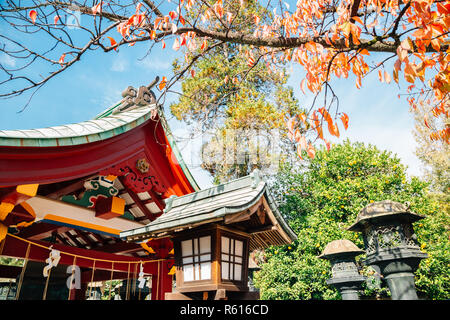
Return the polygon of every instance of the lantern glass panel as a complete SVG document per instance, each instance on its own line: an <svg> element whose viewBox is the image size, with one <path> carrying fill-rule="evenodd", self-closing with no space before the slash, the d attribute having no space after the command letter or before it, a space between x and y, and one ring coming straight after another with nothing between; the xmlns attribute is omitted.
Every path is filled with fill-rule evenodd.
<svg viewBox="0 0 450 320"><path fill-rule="evenodd" d="M224 236L221 236L221 245L222 251L221 253L222 279L227 280L242 281L243 247L244 243L240 240L235 239Z"/></svg>
<svg viewBox="0 0 450 320"><path fill-rule="evenodd" d="M181 249L184 278L184 282L185 281L211 280L211 236L206 236L204 237L197 238L181 241Z"/></svg>
<svg viewBox="0 0 450 320"><path fill-rule="evenodd" d="M221 266L222 272L222 279L227 280L229 279L229 263L227 262L222 262Z"/></svg>
<svg viewBox="0 0 450 320"><path fill-rule="evenodd" d="M190 239L181 242L182 250L182 256L187 256L192 255L192 240Z"/></svg>

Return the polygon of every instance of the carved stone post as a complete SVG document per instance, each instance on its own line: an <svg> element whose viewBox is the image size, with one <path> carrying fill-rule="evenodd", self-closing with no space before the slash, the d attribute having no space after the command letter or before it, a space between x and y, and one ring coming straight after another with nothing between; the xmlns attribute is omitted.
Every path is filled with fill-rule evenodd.
<svg viewBox="0 0 450 320"><path fill-rule="evenodd" d="M418 298L415 287L414 278L414 273L417 269L421 259L427 258L427 254L421 252L417 242L417 238L412 227L412 223L424 218L423 216L410 212L406 206L400 203L387 200L368 205L359 213L356 222L347 230L359 232L362 232L367 256L364 262L367 265L377 265L388 284L391 294L393 300L417 300Z"/></svg>
<svg viewBox="0 0 450 320"><path fill-rule="evenodd" d="M355 261L355 257L365 252L358 248L354 243L346 239L342 240L336 240L329 243L325 248L323 252L319 257L320 258L329 260L332 267L332 278L327 280L327 284L335 286L339 291L343 300L359 300L358 290L359 290L362 282L365 281L365 277L359 274Z"/></svg>

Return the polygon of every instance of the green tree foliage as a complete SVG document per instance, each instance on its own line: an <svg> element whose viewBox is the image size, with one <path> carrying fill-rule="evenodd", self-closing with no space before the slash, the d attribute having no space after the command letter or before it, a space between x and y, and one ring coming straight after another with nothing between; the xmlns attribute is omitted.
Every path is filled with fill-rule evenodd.
<svg viewBox="0 0 450 320"><path fill-rule="evenodd" d="M414 111L415 121L415 129L413 133L417 142L416 155L422 162L424 166L425 179L430 183L430 188L431 196L435 197L440 202L442 209L448 212L450 199L450 145L442 140L433 137L433 132L437 131L449 126L450 123L445 123L443 119L434 117L432 106L421 102Z"/></svg>
<svg viewBox="0 0 450 320"><path fill-rule="evenodd" d="M211 157L203 163L203 168L209 171L219 182L246 175L254 168L264 169L272 163L265 156L272 157L274 153L258 157L256 150L261 147L254 135L281 135L278 144L287 143L285 124L288 118L299 111L298 102L294 97L292 88L286 85L288 75L282 64L275 72L269 65L252 60L247 46L230 43L222 43L204 52L201 60L195 60L201 49L187 53L184 61L176 60L173 64L173 73L178 74L192 63L191 73L182 77L181 89L182 93L178 101L170 105L170 110L174 116L195 128L197 133L210 132L210 139L206 141L203 150ZM256 15L267 18L271 15L253 1L249 1L247 6L235 18L233 25L236 30L243 31L251 30L252 26L245 17ZM221 153L223 149L231 150L234 158L225 160ZM237 159L239 155L244 155L244 159Z"/></svg>
<svg viewBox="0 0 450 320"><path fill-rule="evenodd" d="M0 265L20 266L24 265L23 264L23 260L21 259L12 258L6 257L0 257Z"/></svg>
<svg viewBox="0 0 450 320"><path fill-rule="evenodd" d="M426 216L427 218L413 224L422 250L428 253L429 258L422 261L416 275L416 285L419 293L430 299L450 299L450 265L449 216L440 210L436 202L426 194L428 184L415 177L407 179L404 166L397 157L386 151L381 151L371 145L367 146L361 143L351 143L347 140L343 143L332 147L330 151L322 149L317 152L315 159L308 161L303 168L294 170L287 166L281 171L273 188L279 203L281 211L299 237L293 244L280 247L273 247L266 250L262 258L265 262L255 277L255 285L260 288L262 299L339 299L339 294L336 289L327 285L325 281L332 276L329 262L317 258L328 243L334 240L346 238L354 242L360 248L365 248L360 233L347 231L361 209L372 202L390 199L402 203L409 202L412 211ZM372 297L378 295L384 296L389 293L384 283L380 288L365 285L363 295ZM375 280L370 269L362 266L362 272Z"/></svg>

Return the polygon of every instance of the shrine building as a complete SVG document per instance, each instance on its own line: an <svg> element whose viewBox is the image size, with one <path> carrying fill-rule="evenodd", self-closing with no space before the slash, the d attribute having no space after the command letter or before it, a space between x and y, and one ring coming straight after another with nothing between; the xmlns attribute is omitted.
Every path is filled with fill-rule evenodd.
<svg viewBox="0 0 450 320"><path fill-rule="evenodd" d="M191 299L198 295L241 299L248 297L247 278L248 256L250 251L273 245L287 244L295 239L295 235L278 212L265 183L256 171L250 176L208 189L200 190L189 170L183 161L166 121L151 89L154 83L136 89L130 86L123 92L121 100L91 120L79 123L32 130L0 130L0 257L23 259L23 265L0 265L0 279L10 279L6 296L19 300L82 300L93 297L92 293L106 288L95 284L123 280L122 286L113 290L125 299ZM109 287L108 298L112 298L113 288ZM191 231L199 232L194 238Z"/></svg>

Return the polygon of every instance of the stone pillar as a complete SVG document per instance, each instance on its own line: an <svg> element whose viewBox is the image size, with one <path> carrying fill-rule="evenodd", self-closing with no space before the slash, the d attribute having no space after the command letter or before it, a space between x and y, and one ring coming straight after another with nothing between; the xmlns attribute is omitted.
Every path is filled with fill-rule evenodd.
<svg viewBox="0 0 450 320"><path fill-rule="evenodd" d="M362 232L366 251L366 258L363 262L367 265L377 265L380 269L381 273L388 284L391 294L393 300L417 300L418 298L415 287L414 278L414 272L416 271L421 260L427 257L427 254L421 252L417 242L417 238L412 227L412 223L424 218L423 216L410 212L406 206L400 203L387 200L373 203L365 207L358 215L357 220L349 229L351 231Z"/></svg>
<svg viewBox="0 0 450 320"><path fill-rule="evenodd" d="M344 239L342 240L336 240L329 243L325 248L323 252L319 257L320 258L329 260L332 267L332 278L327 280L327 284L335 286L339 291L343 300L359 300L359 296L358 292L361 287L361 283L365 281L365 277L359 274L357 266L355 261L355 257L365 252L358 248L354 243L349 240Z"/></svg>

